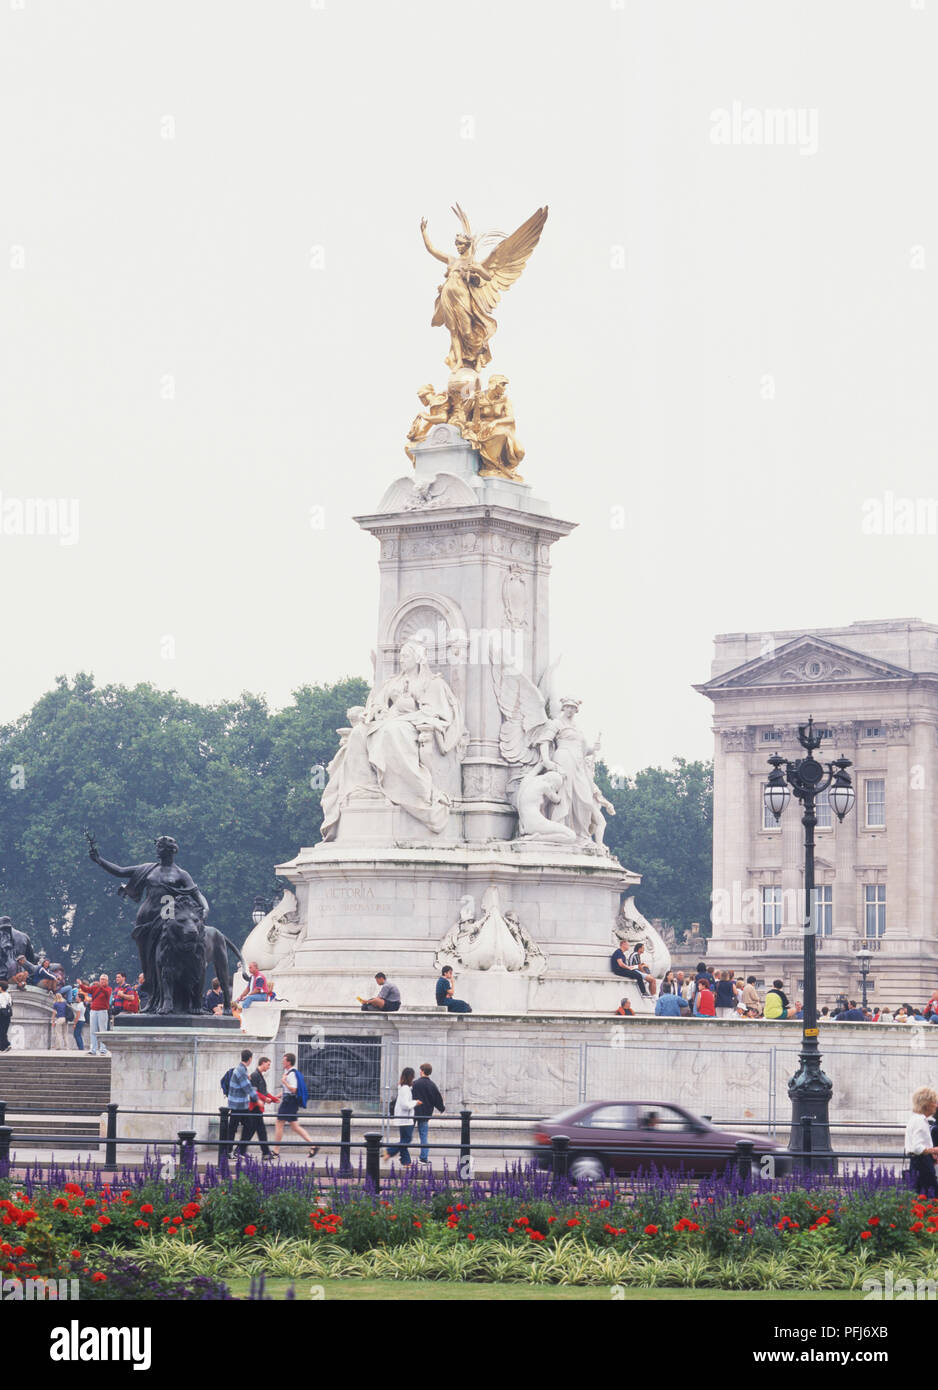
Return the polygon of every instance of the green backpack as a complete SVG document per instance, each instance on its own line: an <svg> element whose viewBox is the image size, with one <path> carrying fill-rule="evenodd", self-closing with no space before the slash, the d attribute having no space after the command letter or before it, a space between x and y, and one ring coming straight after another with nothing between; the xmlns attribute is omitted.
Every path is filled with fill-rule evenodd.
<svg viewBox="0 0 938 1390"><path fill-rule="evenodd" d="M781 998L777 991L771 990L766 994L764 1010L764 1017L771 1019L780 1018L783 1013L783 1008Z"/></svg>

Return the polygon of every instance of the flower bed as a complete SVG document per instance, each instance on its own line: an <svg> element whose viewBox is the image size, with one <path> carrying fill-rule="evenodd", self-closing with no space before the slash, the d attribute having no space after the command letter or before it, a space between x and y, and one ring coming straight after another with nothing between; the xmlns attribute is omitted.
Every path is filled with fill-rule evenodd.
<svg viewBox="0 0 938 1390"><path fill-rule="evenodd" d="M107 1182L91 1167L71 1182L63 1174L27 1175L19 1185L0 1185L0 1269L8 1277L82 1277L84 1288L109 1281L118 1253L179 1273L332 1273L351 1257L365 1260L360 1271L372 1273L391 1255L396 1261L394 1277L408 1277L405 1269L425 1270L423 1277L489 1277L493 1259L505 1278L540 1278L547 1269L557 1282L601 1282L641 1271L679 1283L679 1275L706 1282L715 1270L726 1287L773 1287L738 1279L771 1278L772 1261L789 1279L812 1267L834 1277L850 1256L854 1273L888 1261L910 1263L921 1272L938 1263L938 1201L922 1198L879 1169L836 1178L785 1179L772 1184L733 1176L683 1184L672 1175L653 1175L623 1191L607 1185L575 1186L534 1170L515 1169L482 1182L458 1183L449 1175L398 1174L376 1195L359 1179L315 1176L308 1167L262 1169L248 1162L231 1176L214 1171L162 1180L150 1169ZM294 1259L287 1269L275 1267L287 1248ZM122 1278L131 1286L133 1261L124 1261Z"/></svg>

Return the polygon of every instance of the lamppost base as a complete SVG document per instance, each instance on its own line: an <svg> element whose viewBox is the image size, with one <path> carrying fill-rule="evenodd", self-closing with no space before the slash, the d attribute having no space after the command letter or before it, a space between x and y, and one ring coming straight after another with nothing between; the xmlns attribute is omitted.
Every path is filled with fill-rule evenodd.
<svg viewBox="0 0 938 1390"><path fill-rule="evenodd" d="M800 1067L789 1083L788 1092L792 1107L792 1125L788 1148L793 1156L794 1166L816 1171L835 1172L838 1165L831 1144L829 1124L829 1105L833 1091L832 1080L821 1070L819 1054L811 1050L800 1053Z"/></svg>

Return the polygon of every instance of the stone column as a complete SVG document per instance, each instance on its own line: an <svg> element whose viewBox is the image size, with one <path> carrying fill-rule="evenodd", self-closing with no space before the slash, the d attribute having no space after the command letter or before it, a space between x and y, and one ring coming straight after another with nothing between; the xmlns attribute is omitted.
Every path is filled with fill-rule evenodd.
<svg viewBox="0 0 938 1390"><path fill-rule="evenodd" d="M714 923L713 940L736 940L755 934L752 926L742 924L740 915L745 894L750 887L748 867L751 856L753 829L751 818L751 791L748 765L752 747L752 733L747 727L717 728L715 740L713 902L722 906L723 920Z"/></svg>
<svg viewBox="0 0 938 1390"><path fill-rule="evenodd" d="M921 904L915 904L911 890L910 866L914 864L916 846L913 840L912 823L915 813L910 804L909 789L909 750L911 723L908 719L892 719L887 724L887 762L885 775L886 825L880 862L888 865L886 885L886 931L889 939L908 938L917 934L913 927L915 907L919 907L917 921L921 921ZM917 838L919 851L921 847L921 834Z"/></svg>

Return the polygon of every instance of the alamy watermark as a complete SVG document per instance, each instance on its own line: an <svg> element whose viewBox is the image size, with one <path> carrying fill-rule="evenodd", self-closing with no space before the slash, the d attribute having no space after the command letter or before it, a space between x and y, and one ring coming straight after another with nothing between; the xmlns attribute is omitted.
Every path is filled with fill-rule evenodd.
<svg viewBox="0 0 938 1390"><path fill-rule="evenodd" d="M736 100L727 108L717 108L711 111L710 143L716 145L786 147L797 148L802 156L813 156L818 152L819 144L817 108L754 108Z"/></svg>
<svg viewBox="0 0 938 1390"><path fill-rule="evenodd" d="M77 544L79 537L79 503L77 498L57 498L13 497L0 493L0 536L56 537L60 545L69 546Z"/></svg>

